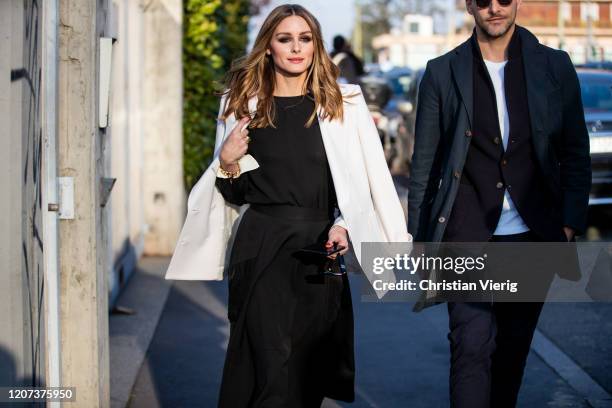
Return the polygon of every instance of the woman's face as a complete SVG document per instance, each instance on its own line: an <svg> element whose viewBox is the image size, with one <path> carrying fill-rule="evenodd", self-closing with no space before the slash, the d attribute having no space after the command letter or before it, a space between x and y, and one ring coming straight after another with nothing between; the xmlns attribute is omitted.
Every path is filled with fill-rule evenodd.
<svg viewBox="0 0 612 408"><path fill-rule="evenodd" d="M270 45L266 53L271 56L277 71L290 76L298 76L305 73L313 62L314 46L313 34L305 19L299 16L289 16L282 20L276 29L272 37Z"/></svg>

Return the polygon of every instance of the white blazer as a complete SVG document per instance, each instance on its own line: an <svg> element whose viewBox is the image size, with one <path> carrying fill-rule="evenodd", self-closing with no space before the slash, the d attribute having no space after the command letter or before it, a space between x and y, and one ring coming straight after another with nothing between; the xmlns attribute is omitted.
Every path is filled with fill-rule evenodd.
<svg viewBox="0 0 612 408"><path fill-rule="evenodd" d="M337 120L322 119L322 108L318 112L319 125L335 188L340 215L334 222L347 229L357 259L361 264L361 242L412 242L412 237L407 231L407 223L385 159L377 130L358 85L340 84L344 100L344 123ZM215 185L219 164L218 156L223 142L237 122L233 114L225 120L218 119L214 157L213 161L190 192L187 204L187 216L164 279L185 280L222 280L224 268L229 257L233 236L239 222L240 216L248 206L237 207L226 202ZM260 166L254 158L247 154L239 162L243 174ZM250 112L256 111L257 100L254 96L248 104ZM220 116L224 109L226 96L221 99Z"/></svg>

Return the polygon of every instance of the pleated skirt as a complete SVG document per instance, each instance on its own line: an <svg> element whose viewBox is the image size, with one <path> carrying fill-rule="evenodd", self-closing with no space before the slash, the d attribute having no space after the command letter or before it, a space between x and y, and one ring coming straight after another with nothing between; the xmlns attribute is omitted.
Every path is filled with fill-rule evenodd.
<svg viewBox="0 0 612 408"><path fill-rule="evenodd" d="M228 317L230 321L230 338L224 367L218 407L229 408L252 407L319 407L324 397L350 402L354 400L354 355L352 302L347 275L337 276L321 274L325 257L299 254L299 249L312 244L325 242L332 219L326 211L292 206L253 206L245 212L236 233L229 264L229 290Z"/></svg>

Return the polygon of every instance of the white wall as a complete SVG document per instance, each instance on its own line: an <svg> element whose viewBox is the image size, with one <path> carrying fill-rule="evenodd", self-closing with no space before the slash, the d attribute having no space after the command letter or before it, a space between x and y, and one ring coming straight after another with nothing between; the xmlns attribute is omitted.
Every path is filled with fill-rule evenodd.
<svg viewBox="0 0 612 408"><path fill-rule="evenodd" d="M0 0L0 125L0 220L0 386L19 385L41 385L45 378L44 311L38 306L43 304L44 248L42 237L41 178L43 174L41 158L40 106L41 90L39 73L41 52L40 25L42 17L39 8L30 0Z"/></svg>
<svg viewBox="0 0 612 408"><path fill-rule="evenodd" d="M415 15L409 14L404 17L402 30L406 34L425 36L430 36L434 34L434 25L433 17L426 15ZM412 27L417 27L417 32L412 31Z"/></svg>
<svg viewBox="0 0 612 408"><path fill-rule="evenodd" d="M182 3L178 0L156 0L145 4L129 0L112 0L115 5L118 39L113 46L111 123L106 135L111 139L109 176L117 179L110 199L113 269L110 277L111 303L131 274L139 257L145 253L149 255L171 255L183 222L185 199L182 166L182 65L181 61L182 39Z"/></svg>

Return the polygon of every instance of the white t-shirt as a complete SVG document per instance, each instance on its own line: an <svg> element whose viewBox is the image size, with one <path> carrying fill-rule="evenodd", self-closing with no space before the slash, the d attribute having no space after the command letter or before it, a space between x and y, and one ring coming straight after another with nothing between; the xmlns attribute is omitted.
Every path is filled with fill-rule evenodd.
<svg viewBox="0 0 612 408"><path fill-rule="evenodd" d="M484 61L494 87L498 114L498 120L500 127L500 132L502 136L503 148L507 149L510 127L509 116L506 103L504 84L504 69L507 61L499 62ZM507 190L505 190L501 215L498 222L494 235L505 235L516 234L529 231L529 229L519 214Z"/></svg>

